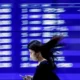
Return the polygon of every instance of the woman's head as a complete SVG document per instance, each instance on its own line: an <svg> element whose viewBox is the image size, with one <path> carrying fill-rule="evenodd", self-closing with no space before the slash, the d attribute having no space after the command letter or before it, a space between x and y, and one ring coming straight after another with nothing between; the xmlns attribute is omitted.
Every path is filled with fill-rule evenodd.
<svg viewBox="0 0 80 80"><path fill-rule="evenodd" d="M39 58L42 58L41 51L41 49L42 43L36 40L33 41L28 44L28 48L30 53L30 58L33 60L38 61Z"/></svg>
<svg viewBox="0 0 80 80"><path fill-rule="evenodd" d="M55 47L59 46L58 42L60 41L61 37L57 36L56 36L54 37L48 42L44 44L43 44L40 42L36 40L33 41L28 44L28 48L30 52L30 58L33 60L41 61L40 60L45 58L51 66L52 68L56 67L54 61L55 55L54 57L53 52L57 51L55 49Z"/></svg>

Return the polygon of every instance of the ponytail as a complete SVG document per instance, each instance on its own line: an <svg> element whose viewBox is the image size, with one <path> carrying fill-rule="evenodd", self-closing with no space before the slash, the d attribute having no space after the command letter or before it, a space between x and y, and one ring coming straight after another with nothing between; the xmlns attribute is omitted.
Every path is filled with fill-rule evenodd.
<svg viewBox="0 0 80 80"><path fill-rule="evenodd" d="M47 60L51 68L51 69L55 69L56 67L54 60L55 57L52 52L48 51L48 53L46 50L42 52L42 56Z"/></svg>
<svg viewBox="0 0 80 80"><path fill-rule="evenodd" d="M56 50L55 51L55 47L63 46L65 44L60 44L59 41L63 38L60 36L53 36L55 37L51 37L53 38L48 42L44 44L41 46L41 51L42 55L46 60L47 58L48 63L50 64L52 68L56 68L56 65L54 61L55 56L53 54ZM51 50L52 50L52 51L51 52Z"/></svg>
<svg viewBox="0 0 80 80"><path fill-rule="evenodd" d="M54 62L52 57L48 58L47 59L47 60L52 69L55 69L56 67L55 63Z"/></svg>

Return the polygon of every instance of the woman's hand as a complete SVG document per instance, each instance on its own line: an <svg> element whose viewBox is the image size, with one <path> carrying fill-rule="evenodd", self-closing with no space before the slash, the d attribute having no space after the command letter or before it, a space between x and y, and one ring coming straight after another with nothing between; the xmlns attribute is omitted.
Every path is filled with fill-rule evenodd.
<svg viewBox="0 0 80 80"><path fill-rule="evenodd" d="M19 75L21 76L23 80L32 80L33 77L31 75L25 76Z"/></svg>
<svg viewBox="0 0 80 80"><path fill-rule="evenodd" d="M28 75L29 76L25 76L24 80L32 80L32 76Z"/></svg>

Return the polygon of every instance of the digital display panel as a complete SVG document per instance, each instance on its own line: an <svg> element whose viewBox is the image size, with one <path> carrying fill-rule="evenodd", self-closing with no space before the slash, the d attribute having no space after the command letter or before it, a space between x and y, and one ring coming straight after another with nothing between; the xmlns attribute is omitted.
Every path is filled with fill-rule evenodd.
<svg viewBox="0 0 80 80"><path fill-rule="evenodd" d="M45 43L48 42L51 38L52 36L59 35L64 37L62 41L60 42L67 44L63 49L58 50L53 54L57 56L55 59L55 62L58 68L57 74L58 73L62 80L76 80L76 78L78 76L77 80L79 80L80 68L80 34L80 4L73 4L75 5L69 4L51 4L47 3L43 4L36 4L21 3L17 8L13 8L16 7L9 3L10 4L0 4L0 71L4 73L5 72L10 74L12 76L16 76L11 80L16 79L21 79L19 75L20 74L28 74L28 73L33 75L34 72L37 65L37 62L32 61L29 56L29 52L27 48L28 43L32 41L33 40L37 40L43 42L41 43ZM62 78L64 75L64 79L62 79ZM76 76L72 76L75 74ZM13 11L17 11L18 12L15 12ZM65 77L66 74L66 79ZM74 78L69 78L72 77ZM16 18L15 16L16 14ZM18 7L18 10L17 9Z"/></svg>

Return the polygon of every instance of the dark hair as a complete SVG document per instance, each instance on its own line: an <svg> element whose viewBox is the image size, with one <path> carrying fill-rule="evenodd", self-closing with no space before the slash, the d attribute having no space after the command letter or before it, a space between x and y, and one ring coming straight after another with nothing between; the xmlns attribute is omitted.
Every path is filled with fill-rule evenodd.
<svg viewBox="0 0 80 80"><path fill-rule="evenodd" d="M42 51L41 50L42 43L41 42L37 40L35 40L31 41L28 45L28 49L34 50L36 52Z"/></svg>
<svg viewBox="0 0 80 80"><path fill-rule="evenodd" d="M43 45L40 41L34 40L32 41L28 44L28 49L30 49L36 52L37 54L37 52L41 52L42 57L46 59L47 59L47 60L51 66L52 68L56 66L52 64L54 64L54 60L53 53L51 51L45 50L43 46L44 44Z"/></svg>

